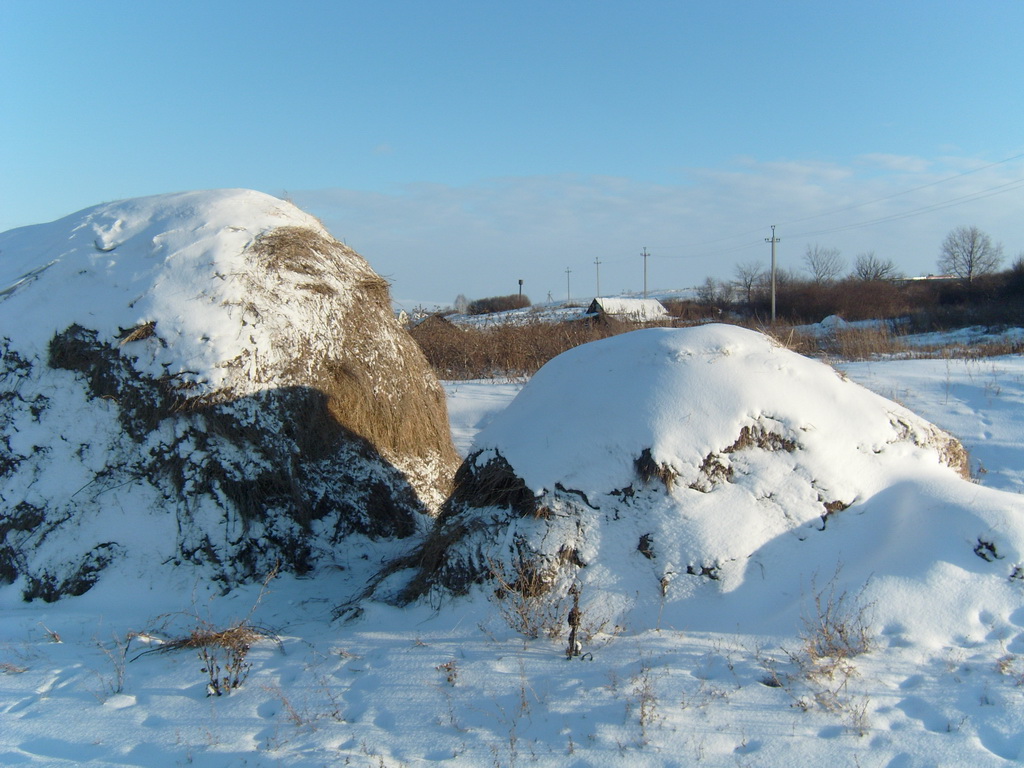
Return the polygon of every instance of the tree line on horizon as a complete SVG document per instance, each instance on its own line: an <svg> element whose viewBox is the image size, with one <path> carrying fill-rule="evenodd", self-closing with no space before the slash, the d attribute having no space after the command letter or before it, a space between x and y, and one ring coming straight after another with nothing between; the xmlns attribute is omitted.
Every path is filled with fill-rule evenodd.
<svg viewBox="0 0 1024 768"><path fill-rule="evenodd" d="M942 242L937 261L939 275L922 278L908 278L892 259L879 257L874 251L858 254L849 270L839 249L815 243L806 245L801 271L776 268L776 319L793 323L817 322L831 314L851 321L870 319L915 318L919 325L948 326L961 320L980 322L1024 322L1021 294L1024 290L1024 252L1018 257L1007 271L999 272L1003 262L1003 245L994 243L988 234L973 226L959 226L949 232ZM763 323L771 315L770 271L760 262L747 262L736 265L731 279L707 278L696 290L694 300L672 299L663 302L670 313L684 322L726 314ZM460 293L449 312L471 315L488 314L531 307L530 299L522 293L471 300Z"/></svg>
<svg viewBox="0 0 1024 768"><path fill-rule="evenodd" d="M975 226L960 226L950 231L941 243L937 265L940 275L923 278L908 278L891 259L880 258L873 252L858 254L849 273L839 249L810 243L803 254L803 273L776 268L776 318L791 322L816 322L832 314L848 320L915 318L923 325L947 325L961 320L981 322L1024 322L1024 253L1005 272L998 271L1003 262L1003 247ZM693 310L729 311L748 317L766 318L770 312L770 270L755 261L736 265L731 281L709 277L697 289Z"/></svg>

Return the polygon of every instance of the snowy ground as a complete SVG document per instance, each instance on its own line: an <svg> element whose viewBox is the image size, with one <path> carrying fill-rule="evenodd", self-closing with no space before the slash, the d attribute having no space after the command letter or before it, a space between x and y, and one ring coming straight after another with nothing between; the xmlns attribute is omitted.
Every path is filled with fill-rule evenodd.
<svg viewBox="0 0 1024 768"><path fill-rule="evenodd" d="M801 627L768 636L720 628L713 632L666 624L642 633L614 626L588 643L585 660L566 661L563 640L525 640L511 631L491 605L480 600L402 610L373 604L354 622L331 621L331 611L357 588L386 554L370 545L348 551L337 572L305 580L278 578L262 596L255 586L219 596L196 585L101 584L83 597L52 604L21 604L14 589L0 588L0 765L195 766L459 765L611 765L870 766L999 765L1024 759L1024 591L1016 610L988 610L983 596L960 590L951 572L948 597L976 618L936 643L910 638L890 627L870 626L874 649L830 671L810 674L801 649ZM848 377L898 401L964 440L980 484L1018 493L1024 490L1024 359L996 358L980 361L900 361L842 365ZM138 655L200 627L222 628L246 620L269 633L248 654L248 677L230 696L207 696L209 676L195 649ZM517 393L520 384L458 381L447 385L454 433L460 451L467 452L474 434ZM927 611L929 606L907 605L908 613Z"/></svg>

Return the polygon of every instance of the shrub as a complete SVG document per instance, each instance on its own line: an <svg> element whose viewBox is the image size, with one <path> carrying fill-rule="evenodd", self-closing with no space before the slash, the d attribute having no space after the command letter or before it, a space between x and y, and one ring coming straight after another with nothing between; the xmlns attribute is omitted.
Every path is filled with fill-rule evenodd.
<svg viewBox="0 0 1024 768"><path fill-rule="evenodd" d="M438 377L447 380L461 380L502 376L513 378L532 375L549 360L567 350L584 343L614 335L638 327L630 323L591 320L557 323L534 321L518 324L498 324L480 328L455 325L440 318L432 318L411 329L411 333Z"/></svg>
<svg viewBox="0 0 1024 768"><path fill-rule="evenodd" d="M872 605L863 603L862 592L852 597L845 591L838 591L837 584L839 568L825 587L819 590L812 581L812 604L803 615L803 630L800 635L803 645L803 652L811 665L826 672L837 664L867 652L873 647L869 615Z"/></svg>
<svg viewBox="0 0 1024 768"><path fill-rule="evenodd" d="M527 296L520 294L514 294L474 300L468 303L467 314L473 315L486 314L524 308L531 306L531 302Z"/></svg>
<svg viewBox="0 0 1024 768"><path fill-rule="evenodd" d="M494 594L499 611L510 628L526 637L533 639L543 636L554 639L561 636L571 609L569 595L559 595L554 592L554 586L557 579L557 569L539 558L530 559L520 552L508 567L490 562L490 574L497 586Z"/></svg>

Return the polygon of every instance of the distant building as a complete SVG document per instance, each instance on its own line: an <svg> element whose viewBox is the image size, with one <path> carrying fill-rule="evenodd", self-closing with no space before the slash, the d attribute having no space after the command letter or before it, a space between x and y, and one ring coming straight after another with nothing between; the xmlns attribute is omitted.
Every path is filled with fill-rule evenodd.
<svg viewBox="0 0 1024 768"><path fill-rule="evenodd" d="M619 320L638 322L654 322L667 319L669 314L663 305L656 299L614 298L595 298L588 307L587 314L613 318Z"/></svg>

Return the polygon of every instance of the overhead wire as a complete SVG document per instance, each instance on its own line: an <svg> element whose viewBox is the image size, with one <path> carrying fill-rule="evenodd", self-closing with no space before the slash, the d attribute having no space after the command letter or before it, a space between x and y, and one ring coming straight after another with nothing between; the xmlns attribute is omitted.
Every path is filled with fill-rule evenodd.
<svg viewBox="0 0 1024 768"><path fill-rule="evenodd" d="M1024 187L1024 178L1019 178L1014 180L939 202L897 213L873 219L831 227L788 234L788 238L817 236L853 230L908 218L1005 193ZM857 204L833 209L809 216L782 222L778 229L800 222L861 208L955 180L994 167L1024 158L1023 153L951 176ZM761 245L760 241L753 242L749 241L729 248L714 249L714 254L726 254ZM762 231L755 230L749 233L743 233L698 244L696 248Z"/></svg>
<svg viewBox="0 0 1024 768"><path fill-rule="evenodd" d="M970 202L987 198L1015 190L1024 186L1024 178L1022 178L973 193L937 203L906 211L860 222L822 229L795 233L791 237L813 236L861 228L903 219L955 206L965 202Z"/></svg>
<svg viewBox="0 0 1024 768"><path fill-rule="evenodd" d="M784 221L781 226L787 226L825 216L857 209L932 187L1020 159L1024 158L1023 153L1001 160L908 189L859 203L828 210L801 218Z"/></svg>
<svg viewBox="0 0 1024 768"><path fill-rule="evenodd" d="M787 238L818 236L868 227L909 218L1002 194L1024 187L1024 177L946 200L897 213L857 222L788 234ZM1024 159L1024 152L988 164L899 191L854 204L831 209L807 216L783 221L779 229L799 223L863 208L937 186L1002 165ZM748 240L731 246L700 252L704 247L761 233L765 229L759 228L706 241L684 249L657 247L647 256L660 260L672 260L705 258L710 255L725 255L763 246L762 239ZM602 263L613 264L632 260L640 256L639 251L636 255L602 258ZM666 250L677 250L676 254L666 253Z"/></svg>

